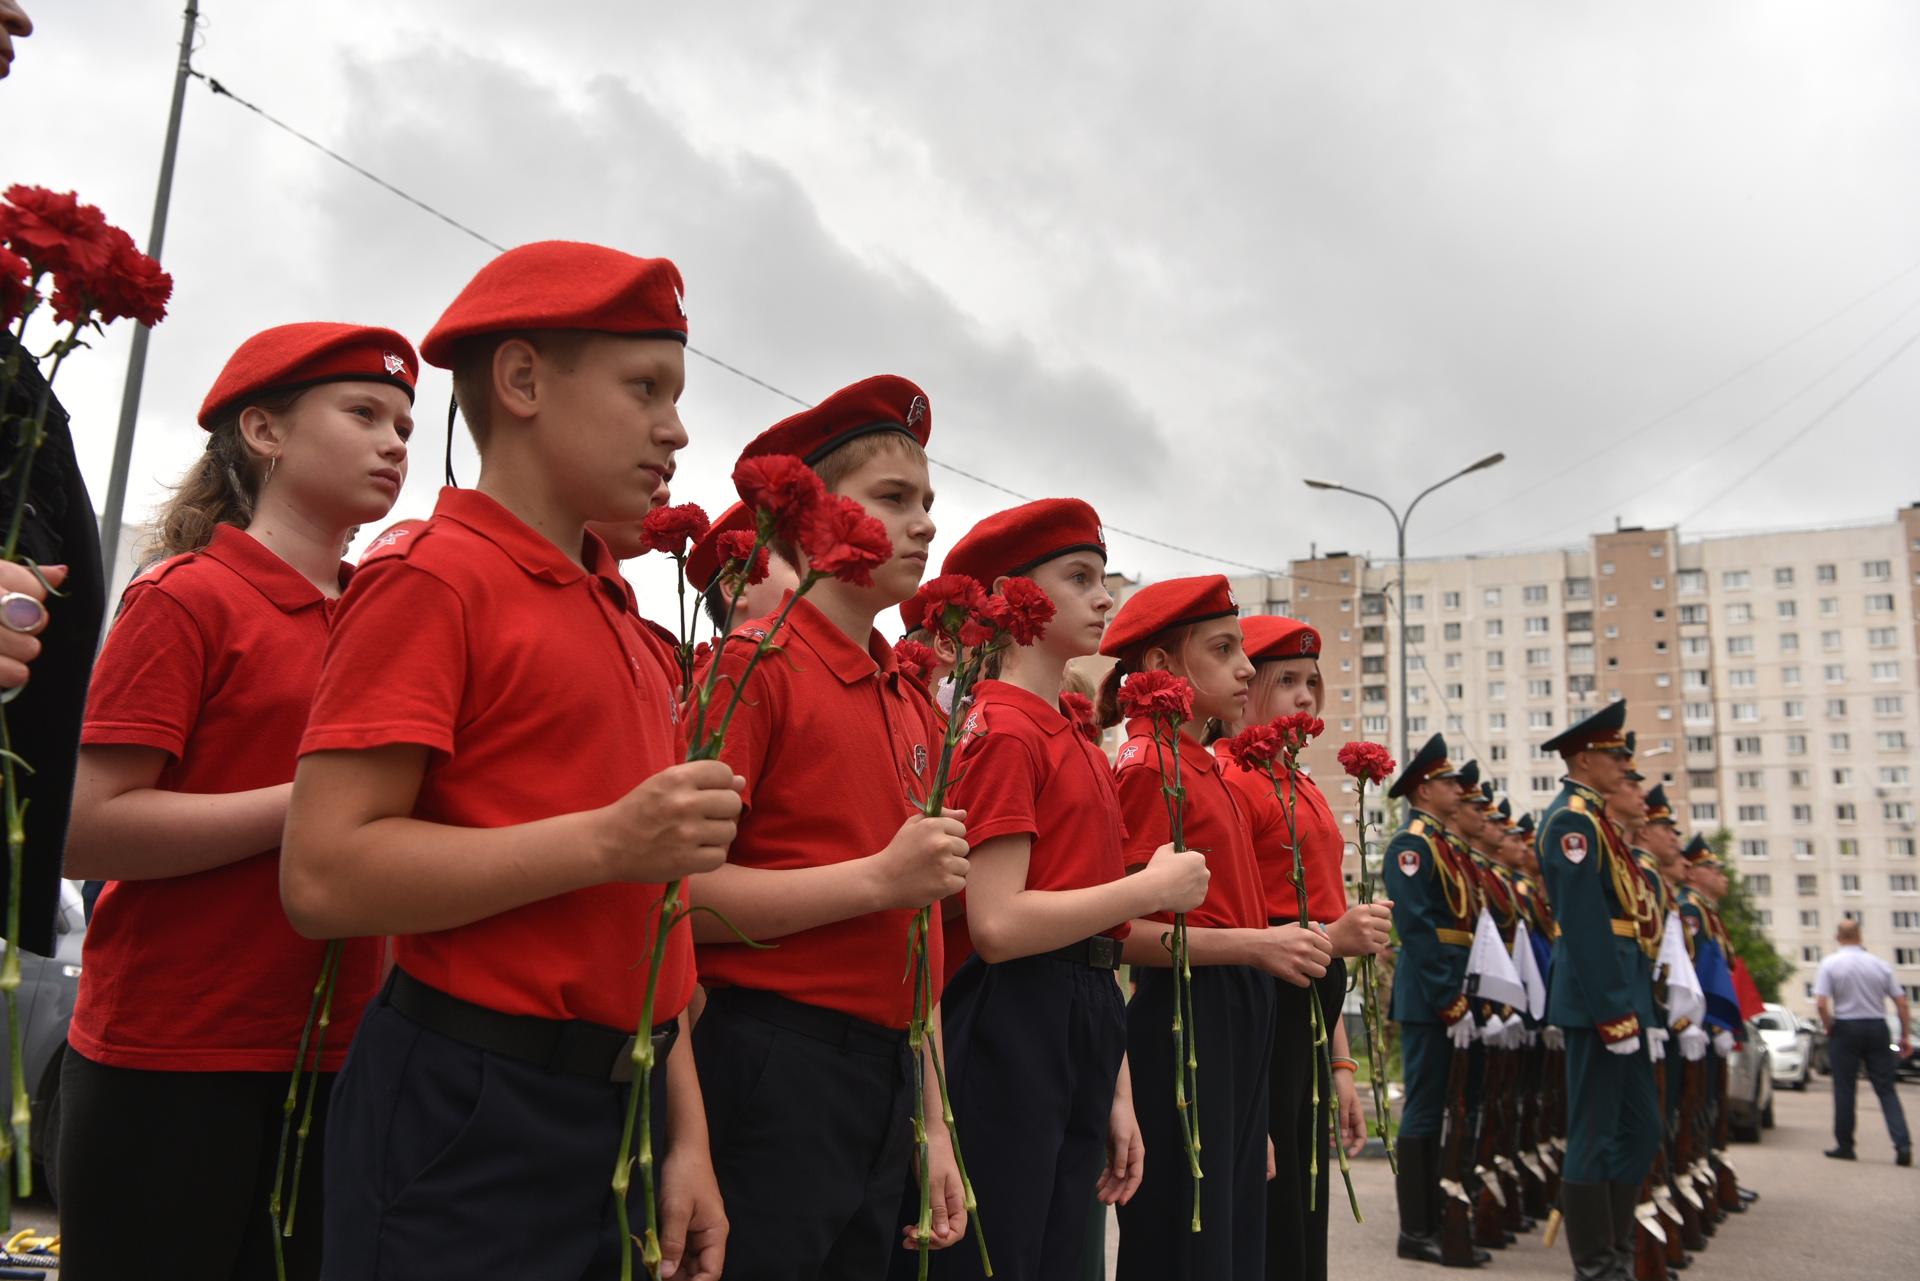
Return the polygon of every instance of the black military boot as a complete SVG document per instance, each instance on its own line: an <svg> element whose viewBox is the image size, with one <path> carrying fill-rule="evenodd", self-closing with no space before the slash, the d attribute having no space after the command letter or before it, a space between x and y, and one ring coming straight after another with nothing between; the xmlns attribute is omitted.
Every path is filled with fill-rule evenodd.
<svg viewBox="0 0 1920 1281"><path fill-rule="evenodd" d="M1438 1264L1441 1260L1436 1224L1432 1217L1431 1188L1437 1177L1431 1163L1431 1140L1401 1136L1396 1147L1396 1189L1400 1218L1400 1230L1397 1245L1397 1257Z"/></svg>
<svg viewBox="0 0 1920 1281"><path fill-rule="evenodd" d="M1637 1223L1638 1187L1632 1184L1612 1183L1606 1185L1609 1191L1609 1207L1614 1251L1618 1264L1620 1277L1630 1279L1636 1277L1635 1256Z"/></svg>
<svg viewBox="0 0 1920 1281"><path fill-rule="evenodd" d="M1561 1207L1564 1231L1573 1265L1575 1281L1627 1281L1631 1271L1622 1271L1615 1253L1610 1184L1578 1183L1563 1180L1561 1186Z"/></svg>

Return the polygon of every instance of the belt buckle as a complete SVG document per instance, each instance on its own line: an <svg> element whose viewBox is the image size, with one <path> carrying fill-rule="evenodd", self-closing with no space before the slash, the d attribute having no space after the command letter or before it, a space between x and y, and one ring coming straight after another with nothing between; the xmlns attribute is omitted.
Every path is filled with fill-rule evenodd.
<svg viewBox="0 0 1920 1281"><path fill-rule="evenodd" d="M1117 941L1108 935L1097 935L1089 940L1088 951L1089 962L1095 966L1110 969L1117 969L1118 950Z"/></svg>

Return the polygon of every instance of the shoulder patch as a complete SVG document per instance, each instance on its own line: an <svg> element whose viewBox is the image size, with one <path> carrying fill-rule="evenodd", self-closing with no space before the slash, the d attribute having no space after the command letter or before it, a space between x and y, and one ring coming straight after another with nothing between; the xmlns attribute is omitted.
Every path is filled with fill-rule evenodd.
<svg viewBox="0 0 1920 1281"><path fill-rule="evenodd" d="M1419 873L1421 866L1421 856L1419 850L1412 848L1401 850L1397 856L1397 864L1402 874L1411 878Z"/></svg>
<svg viewBox="0 0 1920 1281"><path fill-rule="evenodd" d="M1409 823L1408 831L1412 834L1418 836L1423 835L1426 830L1425 820L1416 818Z"/></svg>
<svg viewBox="0 0 1920 1281"><path fill-rule="evenodd" d="M1577 813L1584 814L1588 812L1588 807L1584 797L1576 793L1568 798L1567 807Z"/></svg>
<svg viewBox="0 0 1920 1281"><path fill-rule="evenodd" d="M418 519L402 520L385 530L370 543L358 562L362 566L384 559L400 558L404 559L418 542L418 536L428 527L429 521Z"/></svg>
<svg viewBox="0 0 1920 1281"><path fill-rule="evenodd" d="M985 735L988 731L987 707L976 705L968 709L968 714L962 728L962 737L965 738Z"/></svg>
<svg viewBox="0 0 1920 1281"><path fill-rule="evenodd" d="M1560 853L1570 863L1577 865L1584 861L1588 853L1588 843L1585 835L1577 832L1568 832L1560 838Z"/></svg>
<svg viewBox="0 0 1920 1281"><path fill-rule="evenodd" d="M1129 742L1120 749L1115 761L1115 768L1124 767L1140 759L1144 750L1138 742Z"/></svg>

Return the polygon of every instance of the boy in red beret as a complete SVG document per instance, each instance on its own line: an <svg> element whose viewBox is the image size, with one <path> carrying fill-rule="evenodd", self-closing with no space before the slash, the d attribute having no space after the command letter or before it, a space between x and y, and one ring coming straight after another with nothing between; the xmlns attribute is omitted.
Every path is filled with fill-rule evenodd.
<svg viewBox="0 0 1920 1281"><path fill-rule="evenodd" d="M665 881L719 865L739 814L738 780L720 762L678 763L672 686L627 615L617 564L586 522L639 519L687 438L675 406L684 382L685 315L675 266L581 243L545 242L506 252L479 272L426 338L423 357L453 370L456 393L482 456L477 490L443 489L432 519L370 552L345 598L305 736L288 819L281 891L295 926L313 938L395 934L395 970L365 1018L335 1092L325 1173L327 1275L345 1277L610 1276L621 1250L610 1189L632 1061L631 1039L649 977L646 944ZM661 1246L677 1277L718 1277L726 1231L683 1014L694 985L690 942L678 931L663 966L652 1039L665 1068L653 1074Z"/></svg>
<svg viewBox="0 0 1920 1281"><path fill-rule="evenodd" d="M729 1248L728 1281L881 1276L902 1239L899 1189L910 1168L913 1071L906 1038L914 1003L907 958L912 913L961 889L967 866L963 816L923 817L913 803L930 785L939 739L928 704L901 674L874 619L915 594L935 531L925 455L931 416L922 390L901 377L876 377L854 385L765 431L742 456L797 455L815 469L829 491L854 499L886 526L896 551L864 587L825 578L794 606L780 635L781 660L761 664L727 734L723 759L746 780L744 814L725 866L696 880L691 892L769 950L750 949L710 918L695 918L701 976L710 996L695 1031L715 1164L730 1216L753 1227ZM959 1241L967 1219L931 1070L926 1077L935 1246ZM743 626L716 659L737 680L765 622Z"/></svg>

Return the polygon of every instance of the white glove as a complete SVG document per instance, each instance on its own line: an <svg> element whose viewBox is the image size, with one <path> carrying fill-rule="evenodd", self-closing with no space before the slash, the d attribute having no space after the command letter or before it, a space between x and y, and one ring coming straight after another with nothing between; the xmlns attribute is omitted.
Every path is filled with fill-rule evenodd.
<svg viewBox="0 0 1920 1281"><path fill-rule="evenodd" d="M1666 1055L1666 1044L1669 1038L1669 1032L1663 1028L1651 1027L1646 1030L1649 1055L1652 1062L1657 1063L1662 1062Z"/></svg>
<svg viewBox="0 0 1920 1281"><path fill-rule="evenodd" d="M1631 1055L1639 1052L1641 1047L1640 1037L1636 1034L1622 1041L1607 1043L1605 1048L1610 1052L1622 1055Z"/></svg>
<svg viewBox="0 0 1920 1281"><path fill-rule="evenodd" d="M1481 1041L1490 1047L1496 1047L1503 1043L1506 1024L1504 1019L1496 1013L1490 1015L1480 1030Z"/></svg>
<svg viewBox="0 0 1920 1281"><path fill-rule="evenodd" d="M1549 1025L1542 1029L1541 1036L1543 1042L1547 1049L1554 1051L1564 1050L1565 1044L1563 1030L1557 1026Z"/></svg>
<svg viewBox="0 0 1920 1281"><path fill-rule="evenodd" d="M1678 1035L1679 1046L1683 1059L1690 1062L1697 1062L1704 1058L1708 1041L1707 1033L1696 1024L1683 1030Z"/></svg>
<svg viewBox="0 0 1920 1281"><path fill-rule="evenodd" d="M1714 1031L1713 1044L1715 1052L1723 1058L1730 1057L1734 1048L1734 1040L1730 1031L1723 1029Z"/></svg>
<svg viewBox="0 0 1920 1281"><path fill-rule="evenodd" d="M1449 1039L1457 1050L1466 1050L1470 1048L1476 1035L1476 1024L1470 1013L1447 1027Z"/></svg>
<svg viewBox="0 0 1920 1281"><path fill-rule="evenodd" d="M1530 1042L1530 1035L1527 1031L1522 1017L1517 1013L1508 1017L1504 1040L1505 1047L1509 1049L1518 1049Z"/></svg>

